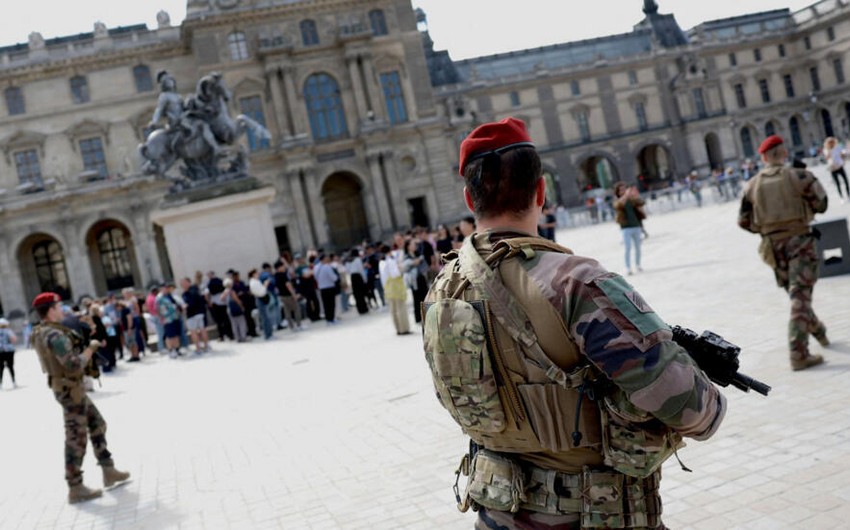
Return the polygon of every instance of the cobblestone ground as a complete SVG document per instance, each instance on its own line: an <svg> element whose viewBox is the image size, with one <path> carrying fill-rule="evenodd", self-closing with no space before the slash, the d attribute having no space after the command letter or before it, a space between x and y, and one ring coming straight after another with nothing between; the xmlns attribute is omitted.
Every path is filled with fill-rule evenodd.
<svg viewBox="0 0 850 530"><path fill-rule="evenodd" d="M273 341L239 345L214 343L215 351L202 357L172 360L152 354L136 365L123 363L92 396L109 423L108 440L119 467L133 472L133 482L82 505L67 506L63 477L61 416L31 351L17 353L19 389L0 392L0 528L102 528L471 529L474 515L456 512L451 491L454 468L467 442L434 398L418 335L396 337L387 311L362 317L348 312L339 326L328 328L320 322L304 333L279 332ZM742 371L774 386L769 398L728 388L729 412L718 434L710 442L692 443L679 454L693 472L683 472L674 461L667 463L662 487L667 524L673 528L720 529L841 528L850 517L850 313L850 276L823 278L816 287L813 306L828 327L832 345L826 350L814 343L812 350L825 355L828 364L805 372L791 373L787 357L786 330L789 302L755 252L759 239L735 227L737 203L727 202L649 216L643 251L644 272L628 278L666 320L699 330L710 328L742 347ZM558 232L559 241L581 254L595 256L612 271L624 271L618 230L612 223ZM99 472L90 452L85 462L87 484L100 486ZM850 207L833 198L827 217L847 216Z"/></svg>

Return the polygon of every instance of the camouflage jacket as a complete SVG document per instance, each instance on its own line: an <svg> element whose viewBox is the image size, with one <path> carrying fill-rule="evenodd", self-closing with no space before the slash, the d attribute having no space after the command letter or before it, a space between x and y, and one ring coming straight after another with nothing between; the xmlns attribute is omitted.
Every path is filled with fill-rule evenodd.
<svg viewBox="0 0 850 530"><path fill-rule="evenodd" d="M709 438L718 429L726 409L725 399L684 350L672 340L672 332L642 298L621 276L607 271L597 261L587 258L554 252L538 252L530 259L517 258L528 277L526 283L539 289L559 314L579 353L615 384L638 411L648 413L682 435L700 440ZM472 243L483 258L489 255L495 243L502 239L528 236L517 232L488 232L472 235ZM432 300L441 296L433 290L427 297ZM446 273L451 264L447 264L442 274Z"/></svg>
<svg viewBox="0 0 850 530"><path fill-rule="evenodd" d="M48 375L55 377L62 377L81 378L86 364L81 352L81 348L75 345L72 335L73 331L61 325L52 323L42 323L33 330L32 342L42 360L43 367ZM82 344L81 338L75 343ZM61 371L61 373L51 373L54 371Z"/></svg>

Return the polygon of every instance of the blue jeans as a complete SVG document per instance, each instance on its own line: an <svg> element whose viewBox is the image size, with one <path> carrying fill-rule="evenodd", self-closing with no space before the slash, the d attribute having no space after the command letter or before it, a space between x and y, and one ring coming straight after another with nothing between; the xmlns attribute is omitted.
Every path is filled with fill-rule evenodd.
<svg viewBox="0 0 850 530"><path fill-rule="evenodd" d="M631 252L632 246L634 246L635 252L635 263L637 267L640 267L641 259L641 229L639 225L635 227L629 227L621 229L625 246L625 264L627 269L631 271Z"/></svg>
<svg viewBox="0 0 850 530"><path fill-rule="evenodd" d="M269 340L273 335L273 328L269 313L269 308L271 304L264 303L261 298L255 298L257 310L258 310L260 320L263 331L264 338Z"/></svg>

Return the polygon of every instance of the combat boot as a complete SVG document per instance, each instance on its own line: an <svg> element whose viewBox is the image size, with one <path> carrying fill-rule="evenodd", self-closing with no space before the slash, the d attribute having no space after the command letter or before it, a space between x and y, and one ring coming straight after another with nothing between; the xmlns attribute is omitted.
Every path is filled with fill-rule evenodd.
<svg viewBox="0 0 850 530"><path fill-rule="evenodd" d="M102 467L104 483L104 487L108 489L119 486L126 482L130 478L130 473L117 470L112 466L104 466Z"/></svg>
<svg viewBox="0 0 850 530"><path fill-rule="evenodd" d="M69 487L68 502L72 504L97 498L102 496L102 490L98 489L91 489L82 484L78 484Z"/></svg>
<svg viewBox="0 0 850 530"><path fill-rule="evenodd" d="M823 363L824 361L823 357L818 354L813 355L809 355L801 359L791 359L791 365L793 371L798 371L806 369L810 367L818 365Z"/></svg>
<svg viewBox="0 0 850 530"><path fill-rule="evenodd" d="M827 347L831 344L827 337L825 327L817 333L813 334L814 337L822 347Z"/></svg>

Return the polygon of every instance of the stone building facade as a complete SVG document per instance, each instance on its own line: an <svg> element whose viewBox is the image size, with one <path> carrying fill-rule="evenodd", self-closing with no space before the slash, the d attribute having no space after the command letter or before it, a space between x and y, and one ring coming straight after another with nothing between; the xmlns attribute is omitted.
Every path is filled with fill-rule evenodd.
<svg viewBox="0 0 850 530"><path fill-rule="evenodd" d="M141 174L137 149L157 101L156 72L166 70L176 78L180 93L190 93L201 75L218 70L232 91L231 110L263 122L273 135L270 143L250 136L242 141L250 152L251 174L262 183L278 248L299 250L310 247L343 248L366 237L378 239L402 227L455 221L464 214L456 168L459 141L477 124L511 115L525 119L544 159L551 198L568 206L581 204L588 194L603 193L617 180L640 181L647 187L661 187L694 168L702 173L752 157L760 140L772 131L783 135L801 153L827 135L847 136L850 128L850 93L846 90L845 63L850 41L850 7L845 0L823 0L795 13L784 9L707 22L685 31L652 0L635 5L636 24L630 33L458 61L434 47L423 13L404 0L187 0L187 18L177 27L161 12L156 30L140 25L110 29L97 22L92 32L47 40L33 32L28 42L0 48L0 272L0 311L21 313L38 290L53 289L72 299L129 286L140 288L173 274L161 225L170 184ZM227 254L227 240L209 248L211 254ZM256 256L256 263L274 256Z"/></svg>

